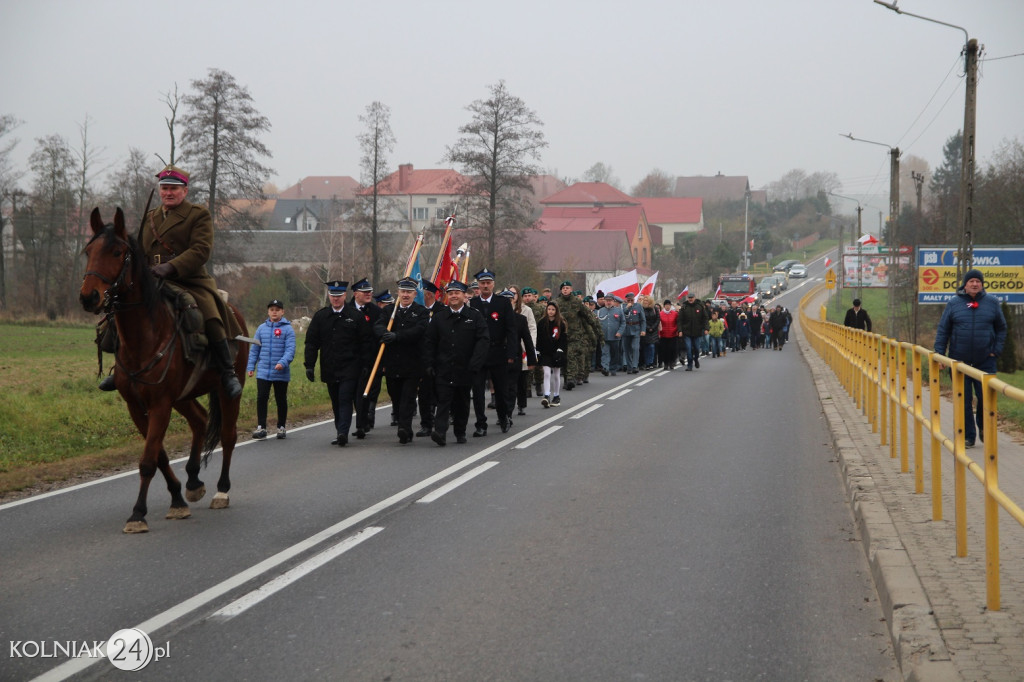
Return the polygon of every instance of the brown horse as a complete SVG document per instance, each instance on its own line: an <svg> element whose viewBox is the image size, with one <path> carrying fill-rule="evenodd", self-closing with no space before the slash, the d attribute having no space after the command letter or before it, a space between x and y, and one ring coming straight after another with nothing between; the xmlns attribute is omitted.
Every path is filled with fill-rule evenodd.
<svg viewBox="0 0 1024 682"><path fill-rule="evenodd" d="M157 469L163 474L172 500L166 519L186 519L192 514L181 492L181 484L171 468L163 443L173 408L186 418L192 434L190 454L187 464L186 498L195 503L205 495L205 486L197 475L219 440L223 451L222 467L211 509L227 508L229 501L231 455L237 439L236 425L241 398L229 399L221 389L219 373L205 359L197 366L186 360L177 317L163 300L160 283L149 273L145 256L135 238L126 233L123 213L118 207L113 224L103 224L98 207L91 214L91 228L94 235L83 250L88 260L79 297L85 311L114 315L119 340L114 372L115 384L146 444L139 462L140 490L133 511L124 529L125 533L147 532L147 491ZM234 363L239 381L244 381L248 345L242 343ZM210 395L209 417L197 397ZM236 308L230 308L247 336L248 332Z"/></svg>

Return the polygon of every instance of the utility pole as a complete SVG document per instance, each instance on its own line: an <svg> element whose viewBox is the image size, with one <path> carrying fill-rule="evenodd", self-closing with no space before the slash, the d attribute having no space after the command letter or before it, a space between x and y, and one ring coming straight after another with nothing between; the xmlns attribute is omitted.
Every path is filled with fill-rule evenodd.
<svg viewBox="0 0 1024 682"><path fill-rule="evenodd" d="M896 289L901 279L898 275L900 269L899 242L897 238L897 225L899 213L899 164L900 151L898 147L892 147L890 151L890 175L889 228L888 232L889 240L889 267L887 271L888 305L888 336L896 339L896 320L897 310Z"/></svg>
<svg viewBox="0 0 1024 682"><path fill-rule="evenodd" d="M962 154L960 209L961 241L958 253L957 276L957 284L961 282L964 274L973 266L973 203L975 168L976 102L977 90L977 64L979 53L979 47L976 39L969 39L964 49L965 55L966 94Z"/></svg>
<svg viewBox="0 0 1024 682"><path fill-rule="evenodd" d="M923 232L922 191L924 178L923 174L912 171L911 176L915 186L917 205L915 218L916 228L916 234L919 241ZM916 346L918 342L918 334L919 306L918 300L919 294L919 281L917 277L914 277L914 304L912 308L913 330L913 342Z"/></svg>

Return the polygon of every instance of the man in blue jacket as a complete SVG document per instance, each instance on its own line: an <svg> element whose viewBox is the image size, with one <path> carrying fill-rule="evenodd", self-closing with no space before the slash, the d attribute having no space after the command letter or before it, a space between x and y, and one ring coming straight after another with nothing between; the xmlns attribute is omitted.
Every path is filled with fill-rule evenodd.
<svg viewBox="0 0 1024 682"><path fill-rule="evenodd" d="M980 270L972 269L965 274L963 284L956 292L956 296L947 303L937 329L934 347L935 351L987 373L996 373L996 360L1002 352L1007 332L1007 327L998 299L985 293L983 275ZM964 376L965 447L974 447L976 431L983 441L983 400L980 381ZM972 420L972 391L977 398L976 417Z"/></svg>

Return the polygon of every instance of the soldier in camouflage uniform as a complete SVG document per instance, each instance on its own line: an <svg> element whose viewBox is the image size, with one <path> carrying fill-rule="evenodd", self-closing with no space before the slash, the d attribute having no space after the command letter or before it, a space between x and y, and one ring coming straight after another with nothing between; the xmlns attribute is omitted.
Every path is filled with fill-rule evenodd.
<svg viewBox="0 0 1024 682"><path fill-rule="evenodd" d="M593 298L588 296L583 299L584 307L590 314L588 319L593 337L588 338L585 350L583 383L589 383L589 375L593 368L593 359L599 347L603 334L600 322L597 318L592 305Z"/></svg>
<svg viewBox="0 0 1024 682"><path fill-rule="evenodd" d="M554 298L567 327L568 339L568 355L565 376L565 390L572 390L580 378L584 376L584 371L587 361L587 351L588 339L592 343L593 330L589 320L592 314L589 310L573 292L571 282L563 281L560 288L560 294Z"/></svg>

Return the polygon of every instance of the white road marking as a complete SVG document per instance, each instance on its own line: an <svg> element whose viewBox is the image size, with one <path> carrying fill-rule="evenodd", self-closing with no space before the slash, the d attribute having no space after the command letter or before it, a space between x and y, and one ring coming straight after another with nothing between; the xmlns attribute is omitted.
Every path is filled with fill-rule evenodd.
<svg viewBox="0 0 1024 682"><path fill-rule="evenodd" d="M600 403L595 403L597 404L592 405L586 409L573 415L570 419L579 419L604 406Z"/></svg>
<svg viewBox="0 0 1024 682"><path fill-rule="evenodd" d="M514 449L526 449L545 438L551 434L556 432L563 427L555 424L543 432L538 434L531 438L516 445Z"/></svg>
<svg viewBox="0 0 1024 682"><path fill-rule="evenodd" d="M431 503L451 491L486 471L499 463L498 461L492 461L481 465L444 485L436 489L430 493L417 500L417 503Z"/></svg>
<svg viewBox="0 0 1024 682"><path fill-rule="evenodd" d="M627 389L618 393L607 398L609 400L615 400L626 395L631 392L632 389Z"/></svg>
<svg viewBox="0 0 1024 682"><path fill-rule="evenodd" d="M383 530L383 527L367 527L332 547L318 554L258 588L239 598L212 614L210 619L227 620L240 614L305 576Z"/></svg>

